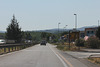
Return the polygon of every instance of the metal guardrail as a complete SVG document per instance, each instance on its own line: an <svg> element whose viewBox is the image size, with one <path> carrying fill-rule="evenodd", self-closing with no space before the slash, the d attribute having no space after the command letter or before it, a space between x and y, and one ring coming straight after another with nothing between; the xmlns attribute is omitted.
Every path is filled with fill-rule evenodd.
<svg viewBox="0 0 100 67"><path fill-rule="evenodd" d="M20 50L34 45L35 44L8 44L4 45L0 45L0 54L10 53L11 52Z"/></svg>

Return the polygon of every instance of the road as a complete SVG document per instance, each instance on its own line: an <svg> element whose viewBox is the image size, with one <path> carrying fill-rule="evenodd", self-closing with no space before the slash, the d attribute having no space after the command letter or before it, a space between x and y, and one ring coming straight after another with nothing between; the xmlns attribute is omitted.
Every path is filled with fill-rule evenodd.
<svg viewBox="0 0 100 67"><path fill-rule="evenodd" d="M46 45L48 46L40 46L39 44L37 45L36 45L32 47L27 48L22 50L10 53L2 55L0 55L0 67L90 67L81 62L77 59L70 56L64 53L59 51L60 50L55 49L55 47L49 44Z"/></svg>

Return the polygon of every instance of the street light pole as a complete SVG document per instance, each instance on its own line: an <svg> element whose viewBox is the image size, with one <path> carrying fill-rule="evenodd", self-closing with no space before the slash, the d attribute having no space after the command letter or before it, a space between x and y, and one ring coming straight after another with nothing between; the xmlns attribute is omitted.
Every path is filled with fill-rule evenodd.
<svg viewBox="0 0 100 67"><path fill-rule="evenodd" d="M63 32L65 32L65 28L64 26Z"/></svg>
<svg viewBox="0 0 100 67"><path fill-rule="evenodd" d="M59 24L60 24L62 23L58 23L58 35L59 33Z"/></svg>
<svg viewBox="0 0 100 67"><path fill-rule="evenodd" d="M65 27L66 28L68 25L65 26Z"/></svg>
<svg viewBox="0 0 100 67"><path fill-rule="evenodd" d="M75 15L75 28L77 31L77 14L73 14Z"/></svg>
<svg viewBox="0 0 100 67"><path fill-rule="evenodd" d="M70 29L69 32L69 38L68 36L69 42L69 51L70 49Z"/></svg>
<svg viewBox="0 0 100 67"><path fill-rule="evenodd" d="M61 23L59 21L58 26L58 40L59 38L59 26Z"/></svg>
<svg viewBox="0 0 100 67"><path fill-rule="evenodd" d="M99 26L99 19L98 21L98 28Z"/></svg>

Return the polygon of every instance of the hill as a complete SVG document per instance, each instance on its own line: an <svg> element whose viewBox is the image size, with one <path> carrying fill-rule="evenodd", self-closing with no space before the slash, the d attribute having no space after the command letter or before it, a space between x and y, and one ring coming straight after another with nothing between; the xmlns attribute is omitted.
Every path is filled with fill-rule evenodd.
<svg viewBox="0 0 100 67"><path fill-rule="evenodd" d="M58 33L58 29L56 27L55 29L51 29L43 30L39 30L36 32L43 32L54 33ZM77 28L77 29L81 31L84 31L86 27L87 28L91 28L96 27L98 26L83 26L85 27ZM60 33L66 31L73 30L71 29L59 29L59 31Z"/></svg>

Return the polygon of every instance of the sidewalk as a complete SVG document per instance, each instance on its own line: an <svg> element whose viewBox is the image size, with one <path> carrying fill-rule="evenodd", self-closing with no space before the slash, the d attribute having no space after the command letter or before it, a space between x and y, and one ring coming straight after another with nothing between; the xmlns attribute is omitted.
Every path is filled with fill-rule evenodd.
<svg viewBox="0 0 100 67"><path fill-rule="evenodd" d="M81 49L81 51L85 52L94 53L100 53L100 49ZM100 57L100 54L93 54L88 57Z"/></svg>
<svg viewBox="0 0 100 67"><path fill-rule="evenodd" d="M80 49L81 51L86 52L98 53L100 53L100 49Z"/></svg>

